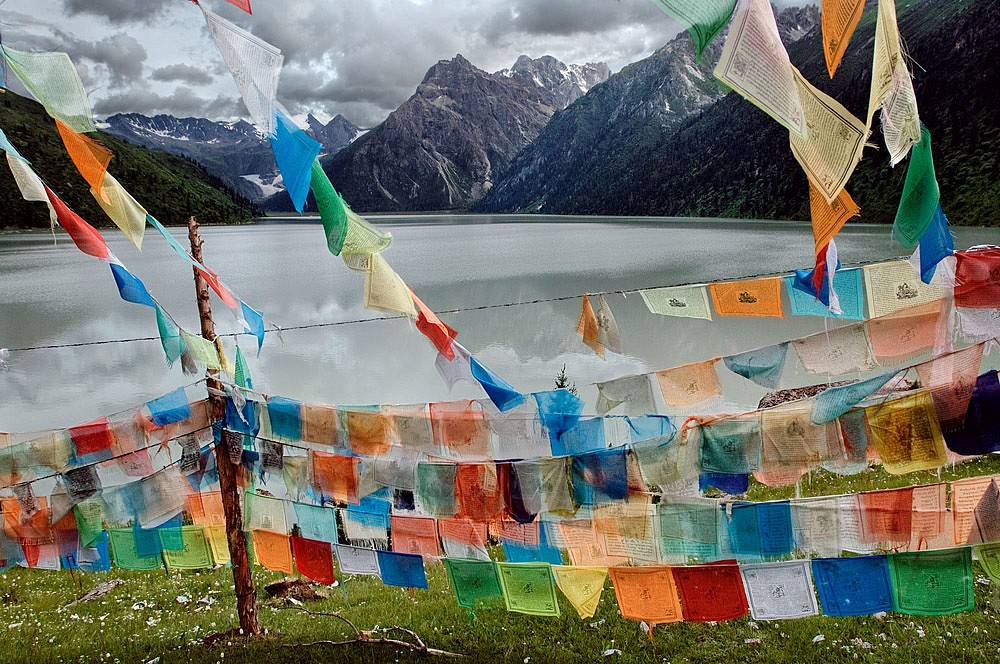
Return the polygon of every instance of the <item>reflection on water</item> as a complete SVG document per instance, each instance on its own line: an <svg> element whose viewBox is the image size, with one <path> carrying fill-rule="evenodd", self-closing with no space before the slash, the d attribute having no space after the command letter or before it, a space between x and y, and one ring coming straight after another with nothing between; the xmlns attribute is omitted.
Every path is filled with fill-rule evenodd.
<svg viewBox="0 0 1000 664"><path fill-rule="evenodd" d="M689 320L650 315L639 296L608 296L622 333L627 354L602 360L584 346L575 332L582 292L619 291L791 270L811 264L812 240L808 226L778 222L481 216L393 216L374 219L395 236L385 257L430 307L438 311L571 296L568 300L446 314L441 317L460 332L459 340L491 368L522 391L549 390L562 365L578 385L731 353L822 330L822 318ZM376 321L270 334L258 359L251 339L242 341L258 389L310 401L345 404L421 402L484 396L478 389L461 383L450 393L433 368L435 350L406 320ZM11 349L157 335L154 317L149 309L121 301L107 266L79 252L62 233L56 247L47 233L0 235L0 347ZM204 228L206 261L238 295L282 327L372 318L361 306L364 279L326 251L319 225L271 221L255 226ZM176 366L169 369L156 340L10 353L10 371L0 372L0 431L66 426L135 405L192 381ZM113 250L187 330L199 329L190 273L157 236L149 235L140 254L118 232L106 233ZM843 261L867 261L899 255L903 249L891 240L889 227L855 226L837 236ZM998 241L998 232L990 229L957 229L956 246ZM215 313L220 332L236 331L236 324L224 306L216 302ZM756 398L735 377L725 384L746 403Z"/></svg>

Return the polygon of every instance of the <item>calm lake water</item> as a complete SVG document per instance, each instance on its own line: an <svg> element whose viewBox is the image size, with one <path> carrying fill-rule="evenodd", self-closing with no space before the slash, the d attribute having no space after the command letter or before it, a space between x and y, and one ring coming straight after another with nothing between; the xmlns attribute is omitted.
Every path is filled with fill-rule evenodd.
<svg viewBox="0 0 1000 664"><path fill-rule="evenodd" d="M582 292L618 291L787 271L811 264L812 238L808 225L783 222L573 217L458 216L376 217L372 221L393 233L394 243L384 254L396 271L434 311L571 296L570 300L447 314L441 317L460 332L459 341L522 392L550 389L563 364L588 400L597 393L589 383L740 351L823 330L822 318L689 320L651 315L638 295L608 297L622 333L626 355L609 354L605 362L583 345L575 331ZM363 278L326 251L321 228L314 223L271 221L253 226L204 228L205 260L237 294L283 328L375 317L375 321L269 334L258 359L254 339L242 339L257 389L309 401L337 404L407 403L483 397L481 390L462 383L450 392L434 369L435 350L406 320L383 320L362 308ZM62 232L55 245L48 232L0 235L0 349L157 336L152 310L121 301L107 265L79 252ZM136 405L194 380L165 364L158 340L10 352L8 370L0 372L0 431L19 431L68 426ZM191 272L156 234L149 233L141 254L119 232L105 233L116 255L145 282L152 295L190 332L199 330ZM844 263L894 257L904 252L885 226L852 226L837 237ZM956 246L963 248L980 243L1000 243L1000 230L957 228ZM237 331L232 316L220 302L213 300L219 332ZM750 405L760 394L740 392L739 378L733 376L737 401ZM186 244L186 229L171 230Z"/></svg>

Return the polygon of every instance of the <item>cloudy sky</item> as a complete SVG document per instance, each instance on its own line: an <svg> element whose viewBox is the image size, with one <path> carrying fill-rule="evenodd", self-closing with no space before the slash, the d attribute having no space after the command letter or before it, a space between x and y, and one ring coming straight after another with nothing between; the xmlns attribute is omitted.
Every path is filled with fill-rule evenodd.
<svg viewBox="0 0 1000 664"><path fill-rule="evenodd" d="M410 96L431 64L461 53L475 65L491 72L511 65L520 53L535 57L550 54L567 63L607 62L614 71L652 52L673 37L681 28L648 0L252 0L253 17L222 0L203 0L205 6L281 49L286 57L278 92L279 100L294 114L312 112L324 120L340 112L360 126L373 126ZM121 112L160 113L225 120L246 117L235 86L209 36L200 10L187 0L0 0L0 36L4 45L24 50L54 50L68 52L78 67L98 118Z"/></svg>

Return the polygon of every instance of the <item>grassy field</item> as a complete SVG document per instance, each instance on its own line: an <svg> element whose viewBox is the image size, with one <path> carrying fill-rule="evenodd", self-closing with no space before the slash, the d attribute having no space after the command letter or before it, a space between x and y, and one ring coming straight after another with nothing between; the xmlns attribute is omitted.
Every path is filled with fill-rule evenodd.
<svg viewBox="0 0 1000 664"><path fill-rule="evenodd" d="M651 643L637 623L620 618L609 581L596 617L582 621L562 597L561 618L540 618L507 613L501 601L477 608L474 615L455 604L443 565L429 565L429 589L408 592L366 577L348 577L324 599L306 604L314 612L339 611L363 629L396 625L414 630L432 647L464 654L483 662L829 662L862 660L884 662L996 661L1000 656L1000 592L976 569L976 611L952 616L923 617L892 614L858 618L821 617L769 623L744 619L718 624L680 624L657 626ZM228 638L213 646L204 646L203 637L238 627L229 569L177 573L120 571L85 575L15 569L0 576L0 662L148 662L171 663L286 662L405 662L429 659L393 646L366 644L343 646L301 645L317 641L351 639L351 630L333 618L306 615L282 601L264 599L263 586L283 576L256 567L255 581L261 591L260 618L269 635L250 643ZM813 475L800 483L801 495L819 495L937 481L937 473L898 477L873 470L850 478ZM1000 472L1000 459L992 457L942 471L942 480ZM68 608L60 608L101 582L114 578L126 581L103 597ZM754 500L793 496L794 488L775 490L757 486L750 493Z"/></svg>

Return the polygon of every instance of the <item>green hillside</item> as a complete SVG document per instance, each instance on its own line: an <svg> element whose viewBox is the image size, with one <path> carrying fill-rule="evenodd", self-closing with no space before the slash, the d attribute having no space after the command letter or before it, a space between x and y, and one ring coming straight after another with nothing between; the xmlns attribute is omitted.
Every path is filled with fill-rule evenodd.
<svg viewBox="0 0 1000 664"><path fill-rule="evenodd" d="M214 224L242 223L259 213L250 201L237 195L191 160L135 146L100 132L92 136L115 154L108 169L121 183L152 215L165 224L182 224L193 214L203 223ZM39 104L9 91L0 96L0 128L47 184L81 216L96 227L113 225L89 193L89 187L78 172L66 152L53 121ZM4 202L4 213L0 228L42 228L50 225L45 205L23 201L5 164L0 170L0 196Z"/></svg>

